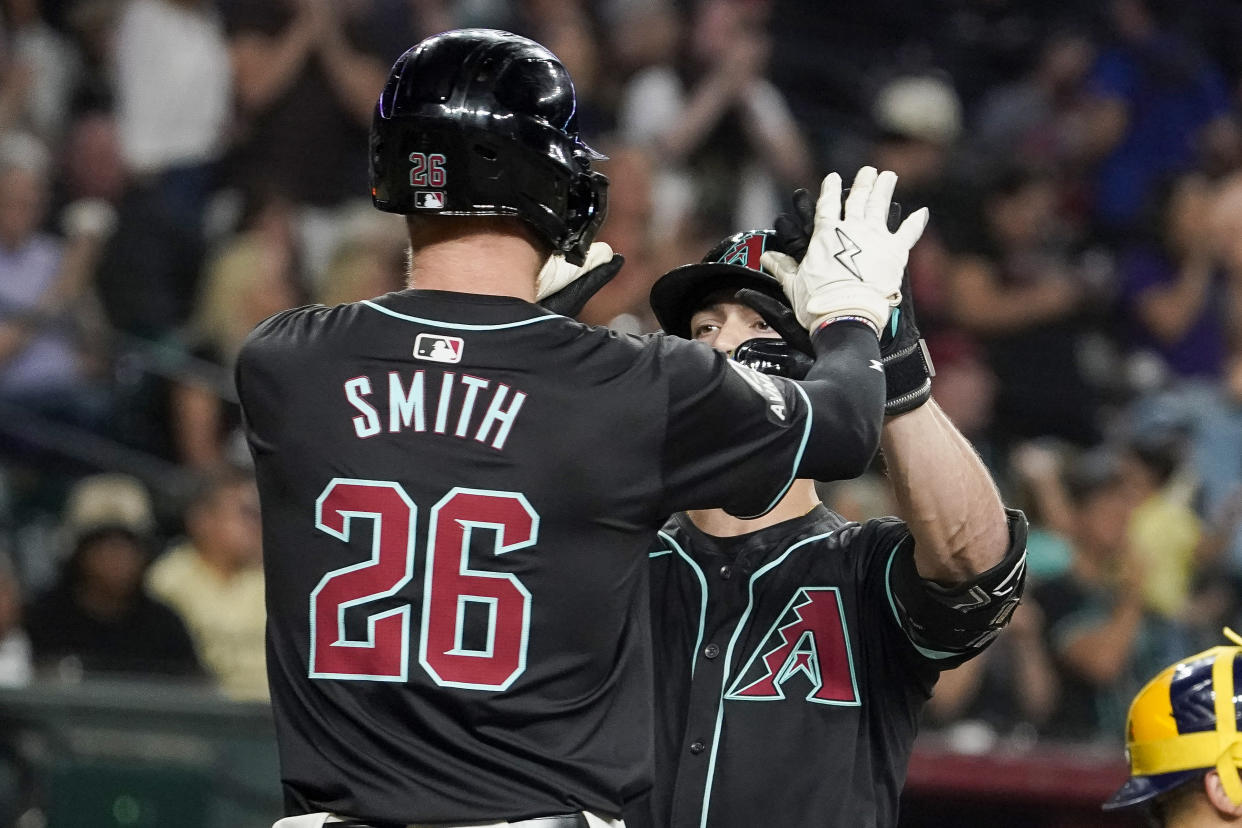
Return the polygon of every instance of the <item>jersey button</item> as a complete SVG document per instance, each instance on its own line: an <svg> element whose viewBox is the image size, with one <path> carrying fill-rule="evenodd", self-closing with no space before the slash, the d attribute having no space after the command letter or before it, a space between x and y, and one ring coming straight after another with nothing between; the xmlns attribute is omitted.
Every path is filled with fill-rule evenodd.
<svg viewBox="0 0 1242 828"><path fill-rule="evenodd" d="M706 750L706 746L704 742L700 741L694 741L689 747L690 753L696 755L700 754Z"/></svg>
<svg viewBox="0 0 1242 828"><path fill-rule="evenodd" d="M712 643L704 646L703 655L709 659L714 659L719 655L720 649L716 644Z"/></svg>
<svg viewBox="0 0 1242 828"><path fill-rule="evenodd" d="M724 565L720 567L719 573L721 578L727 580L731 578L733 574L733 567L729 565Z"/></svg>

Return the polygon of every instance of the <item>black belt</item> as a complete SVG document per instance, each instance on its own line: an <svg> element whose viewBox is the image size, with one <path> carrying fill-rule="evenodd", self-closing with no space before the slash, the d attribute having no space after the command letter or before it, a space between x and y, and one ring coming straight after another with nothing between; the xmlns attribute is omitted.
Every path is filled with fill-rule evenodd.
<svg viewBox="0 0 1242 828"><path fill-rule="evenodd" d="M528 818L509 822L515 828L589 828L589 824L584 814L578 813ZM339 823L328 823L325 827L336 825L346 828L407 828L407 823L390 823L348 821ZM460 823L449 823L454 826Z"/></svg>

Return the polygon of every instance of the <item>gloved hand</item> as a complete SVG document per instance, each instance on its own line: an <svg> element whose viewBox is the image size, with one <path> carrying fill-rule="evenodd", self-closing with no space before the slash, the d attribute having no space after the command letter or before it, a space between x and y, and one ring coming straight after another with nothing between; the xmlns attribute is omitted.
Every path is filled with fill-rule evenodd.
<svg viewBox="0 0 1242 828"><path fill-rule="evenodd" d="M756 338L741 343L733 350L732 358L762 372L800 380L805 378L814 361L815 354L810 335L799 323L791 309L779 301L757 290L742 288L734 296L735 300L755 310L781 338Z"/></svg>
<svg viewBox="0 0 1242 828"><path fill-rule="evenodd" d="M925 342L922 338L917 324L908 274L902 280L902 300L892 312L889 323L882 332L880 340L881 361L885 369L886 387L885 413L890 416L906 412L923 405L931 396L931 378L935 376L935 370Z"/></svg>
<svg viewBox="0 0 1242 828"><path fill-rule="evenodd" d="M624 257L614 253L607 243L597 242L591 244L582 266L571 265L560 253L551 255L539 273L536 289L536 302L549 311L571 317L576 316L593 296L619 272L624 263Z"/></svg>
<svg viewBox="0 0 1242 828"><path fill-rule="evenodd" d="M880 346L886 381L886 415L896 415L920 406L930 398L932 378L935 374L933 363L918 328L913 306L913 299L906 274L902 279L902 301L891 313L889 323L881 333ZM792 195L793 212L782 212L776 219L775 226L779 245L799 261L805 256L814 227L814 204L808 191L800 188ZM801 330L789 309L765 295L743 290L735 298L755 309L788 342L801 352L795 357L814 356L809 336ZM887 220L887 226L896 229L900 221L900 206L893 202Z"/></svg>
<svg viewBox="0 0 1242 828"><path fill-rule="evenodd" d="M790 300L799 323L812 333L825 323L841 317L858 317L870 323L878 333L887 323L891 309L901 302L901 281L909 251L921 236L929 216L925 207L911 214L894 233L889 231L886 223L897 175L889 171L877 175L874 166L860 168L841 213L841 177L834 172L825 178L815 212L814 228L805 257L800 264L791 255L769 251L760 259L764 270L779 280Z"/></svg>

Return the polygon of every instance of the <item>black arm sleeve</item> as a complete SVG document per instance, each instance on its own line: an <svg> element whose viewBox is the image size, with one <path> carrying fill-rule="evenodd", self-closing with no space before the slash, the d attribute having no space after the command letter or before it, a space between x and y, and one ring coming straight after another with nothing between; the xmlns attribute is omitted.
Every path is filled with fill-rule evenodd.
<svg viewBox="0 0 1242 828"><path fill-rule="evenodd" d="M829 326L815 336L816 362L804 382L763 374L696 343L665 337L658 341L668 392L668 423L662 460L662 514L694 508L720 507L739 517L754 517L770 511L797 477L831 480L856 477L866 469L878 446L886 390L875 333L861 323L841 322Z"/></svg>
<svg viewBox="0 0 1242 828"><path fill-rule="evenodd" d="M811 339L817 356L802 385L810 401L811 437L798 465L797 477L825 480L856 478L867 469L879 446L886 393L885 378L880 361L879 344L874 332L863 323L839 322L825 326Z"/></svg>

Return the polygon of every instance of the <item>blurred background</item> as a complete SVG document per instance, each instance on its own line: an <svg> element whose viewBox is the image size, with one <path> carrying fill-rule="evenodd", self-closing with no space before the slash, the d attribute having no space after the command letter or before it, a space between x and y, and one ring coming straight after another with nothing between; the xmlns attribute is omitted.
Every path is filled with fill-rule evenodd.
<svg viewBox="0 0 1242 828"><path fill-rule="evenodd" d="M903 825L1095 826L1135 824L1099 814L1098 804L1125 775L1122 746L1125 707L1144 679L1177 658L1215 644L1242 612L1242 7L1236 0L428 0L0 0L0 826L264 828L280 813L279 790L263 669L263 589L257 504L230 374L235 353L252 325L285 306L360 300L403 285L404 224L368 206L366 128L389 65L426 35L469 24L506 28L548 44L576 78L584 137L609 156L610 214L601 238L628 257L624 272L586 308L585 320L636 333L655 329L645 298L653 279L738 230L769 226L792 189L867 163L899 173L898 197L907 212L927 204L933 218L909 265L918 312L938 370L933 393L1032 521L1029 594L1009 629L983 656L944 676L927 711L903 807ZM880 468L869 476L823 489L828 504L854 520L894 511Z"/></svg>

